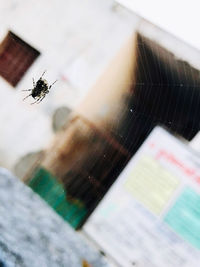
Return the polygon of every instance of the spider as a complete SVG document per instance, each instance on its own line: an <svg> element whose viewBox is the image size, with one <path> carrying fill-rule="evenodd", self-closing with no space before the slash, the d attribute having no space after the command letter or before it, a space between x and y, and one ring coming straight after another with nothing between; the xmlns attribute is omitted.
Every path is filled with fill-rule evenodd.
<svg viewBox="0 0 200 267"><path fill-rule="evenodd" d="M49 86L47 81L46 80L42 78L46 71L45 70L37 82L35 84L34 77L33 80L33 89L21 90L24 91L31 91L31 93L22 100L24 100L30 96L37 100L36 101L30 104L35 104L35 103L39 104L49 92L50 88L51 90L52 85L56 83L57 81L57 80Z"/></svg>

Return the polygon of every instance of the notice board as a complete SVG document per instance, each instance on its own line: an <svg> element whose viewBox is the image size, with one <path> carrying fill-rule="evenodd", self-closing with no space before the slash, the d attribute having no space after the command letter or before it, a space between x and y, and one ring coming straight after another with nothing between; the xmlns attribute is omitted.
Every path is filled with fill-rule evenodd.
<svg viewBox="0 0 200 267"><path fill-rule="evenodd" d="M119 266L165 267L176 266L199 267L200 261L200 158L187 144L183 143L177 138L173 136L161 127L156 127L149 136L135 155L130 161L94 212L90 217L83 228L84 232L99 245L104 252L112 257Z"/></svg>

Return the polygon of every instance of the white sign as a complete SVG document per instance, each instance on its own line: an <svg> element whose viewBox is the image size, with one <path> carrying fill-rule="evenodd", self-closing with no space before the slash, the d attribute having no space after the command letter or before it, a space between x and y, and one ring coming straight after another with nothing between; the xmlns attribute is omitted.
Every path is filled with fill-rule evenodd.
<svg viewBox="0 0 200 267"><path fill-rule="evenodd" d="M159 267L200 267L200 160L187 145L182 143L160 127L156 127L141 147L135 156L131 160L83 228L87 235L97 242L103 251L112 257L120 266Z"/></svg>

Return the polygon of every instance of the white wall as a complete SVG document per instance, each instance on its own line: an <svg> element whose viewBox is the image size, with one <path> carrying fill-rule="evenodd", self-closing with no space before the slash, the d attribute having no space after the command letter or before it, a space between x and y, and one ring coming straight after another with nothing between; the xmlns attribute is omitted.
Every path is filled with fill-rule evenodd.
<svg viewBox="0 0 200 267"><path fill-rule="evenodd" d="M38 150L47 146L53 136L51 125L51 114L58 107L62 105L67 105L73 108L81 99L102 71L109 61L137 24L139 19L128 12L121 10L115 12L112 8L113 0L42 0L38 1L32 0L2 0L0 10L0 41L6 36L8 30L12 31L35 48L39 50L41 54L19 83L16 88L12 88L4 79L0 77L0 165L5 167L12 168L18 158L29 152ZM45 77L50 83L57 79L59 80L52 89L49 95L38 105L30 105L33 99L29 98L24 103L22 100L26 93L20 90L31 88L33 76L36 80L44 70L47 70Z"/></svg>

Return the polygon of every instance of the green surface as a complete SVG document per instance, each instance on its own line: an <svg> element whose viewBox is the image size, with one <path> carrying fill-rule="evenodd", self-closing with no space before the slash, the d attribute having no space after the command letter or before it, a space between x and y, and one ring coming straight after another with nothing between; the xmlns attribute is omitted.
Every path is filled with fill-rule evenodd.
<svg viewBox="0 0 200 267"><path fill-rule="evenodd" d="M200 195L191 188L187 187L185 189L177 200L175 204L170 210L164 220L167 224L185 240L187 241L195 247L199 249L200 249Z"/></svg>
<svg viewBox="0 0 200 267"><path fill-rule="evenodd" d="M34 174L32 178L29 180L28 185L46 201L49 205L73 227L76 229L81 223L84 219L87 213L87 212L84 206L81 202L71 202L67 201L66 197L66 193L62 184L58 182L56 178L53 176L46 170L42 168L39 168Z"/></svg>

